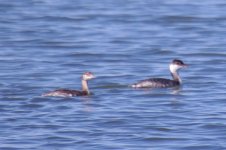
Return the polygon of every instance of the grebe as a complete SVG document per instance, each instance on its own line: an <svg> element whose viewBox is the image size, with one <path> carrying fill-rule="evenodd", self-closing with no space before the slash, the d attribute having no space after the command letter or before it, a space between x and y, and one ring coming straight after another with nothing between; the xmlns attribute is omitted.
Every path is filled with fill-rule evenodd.
<svg viewBox="0 0 226 150"><path fill-rule="evenodd" d="M83 74L82 77L82 91L75 90L65 89L59 89L54 91L48 92L43 94L42 96L54 96L65 97L80 96L84 96L89 95L91 94L89 90L87 81L94 78L94 76L91 72L87 72Z"/></svg>
<svg viewBox="0 0 226 150"><path fill-rule="evenodd" d="M178 70L182 68L187 67L187 65L183 63L183 61L176 59L175 59L170 63L169 68L169 69L171 73L173 80L161 78L152 78L140 81L141 82L136 83L131 85L131 87L138 88L164 88L168 87L179 86L182 82L182 81L178 73Z"/></svg>

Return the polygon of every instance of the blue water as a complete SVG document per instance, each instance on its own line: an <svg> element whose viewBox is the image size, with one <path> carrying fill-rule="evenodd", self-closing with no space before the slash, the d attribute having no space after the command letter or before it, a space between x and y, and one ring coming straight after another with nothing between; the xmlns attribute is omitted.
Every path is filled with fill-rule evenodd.
<svg viewBox="0 0 226 150"><path fill-rule="evenodd" d="M1 0L0 5L0 122L0 150L15 150L19 149L28 150L73 150L77 149L86 150L139 150L143 149L152 150L221 150L226 149L226 105L225 93L226 83L225 76L226 54L226 44L225 40L226 30L226 1L222 0L213 1L209 0L155 0L151 1L143 0L94 0L64 0L26 0L22 1L14 0ZM176 57L189 64L189 68L180 71L183 82L183 87L176 89L172 88L166 89L131 89L126 85L151 77L159 77L170 78L168 67L169 62ZM59 88L81 89L80 80L81 74L87 71L93 72L97 78L89 82L90 89L95 95L87 97L57 98L40 97L42 93Z"/></svg>

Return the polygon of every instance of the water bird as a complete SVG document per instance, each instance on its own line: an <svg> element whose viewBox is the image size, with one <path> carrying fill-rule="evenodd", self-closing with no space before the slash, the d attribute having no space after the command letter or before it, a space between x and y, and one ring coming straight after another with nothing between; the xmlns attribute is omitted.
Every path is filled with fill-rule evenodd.
<svg viewBox="0 0 226 150"><path fill-rule="evenodd" d="M184 64L184 62L178 59L175 59L170 63L169 68L170 72L173 79L157 78L151 78L144 80L142 80L137 83L131 85L131 87L136 88L164 88L178 86L182 84L182 81L179 75L178 71L182 68L184 68L188 66L187 64Z"/></svg>
<svg viewBox="0 0 226 150"><path fill-rule="evenodd" d="M42 94L42 96L52 96L65 97L80 96L86 96L91 94L88 87L88 80L90 80L94 78L95 78L93 74L90 72L85 72L82 76L82 89L81 91L77 90L63 89L59 89L49 92Z"/></svg>

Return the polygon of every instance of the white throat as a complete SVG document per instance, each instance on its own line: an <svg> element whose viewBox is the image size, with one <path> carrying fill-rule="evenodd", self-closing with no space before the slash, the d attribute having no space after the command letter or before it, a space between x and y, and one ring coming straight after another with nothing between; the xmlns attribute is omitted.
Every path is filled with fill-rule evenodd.
<svg viewBox="0 0 226 150"><path fill-rule="evenodd" d="M89 94L90 93L89 90L87 80L84 80L83 78L82 83L82 90L87 92Z"/></svg>
<svg viewBox="0 0 226 150"><path fill-rule="evenodd" d="M174 64L170 64L169 67L171 73L177 73L177 70L180 69L180 66Z"/></svg>
<svg viewBox="0 0 226 150"><path fill-rule="evenodd" d="M174 80L180 82L178 83L182 83L182 81L177 71L182 67L178 66L180 65L170 64L169 67L171 74Z"/></svg>

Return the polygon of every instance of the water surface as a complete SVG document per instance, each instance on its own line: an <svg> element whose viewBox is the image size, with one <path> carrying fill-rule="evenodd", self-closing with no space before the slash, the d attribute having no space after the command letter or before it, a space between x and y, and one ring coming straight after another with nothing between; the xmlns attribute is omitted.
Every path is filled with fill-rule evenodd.
<svg viewBox="0 0 226 150"><path fill-rule="evenodd" d="M172 0L136 1L132 0L116 1L111 0L103 1L80 0L74 1L70 0L62 1L43 0L21 1L0 1L0 63L0 110L1 114L0 121L0 149L8 150L21 149L25 150L36 149L60 149L69 150L73 149L94 150L98 149L119 150L136 150L140 149L161 150L171 149L178 150L219 150L226 149L225 141L226 135L225 81L226 47L225 41L226 13L226 2L222 0L214 1L208 0L204 1ZM175 58L181 59L190 65L187 69L180 72L183 80L183 87L177 89L173 88L165 89L131 89L127 85L149 77L159 77L170 78L168 67L169 62ZM80 89L80 82L81 74L86 71L91 71L98 77L94 80L89 82L90 88L95 95L87 97L59 98L47 98L39 96L44 92L60 88Z"/></svg>

